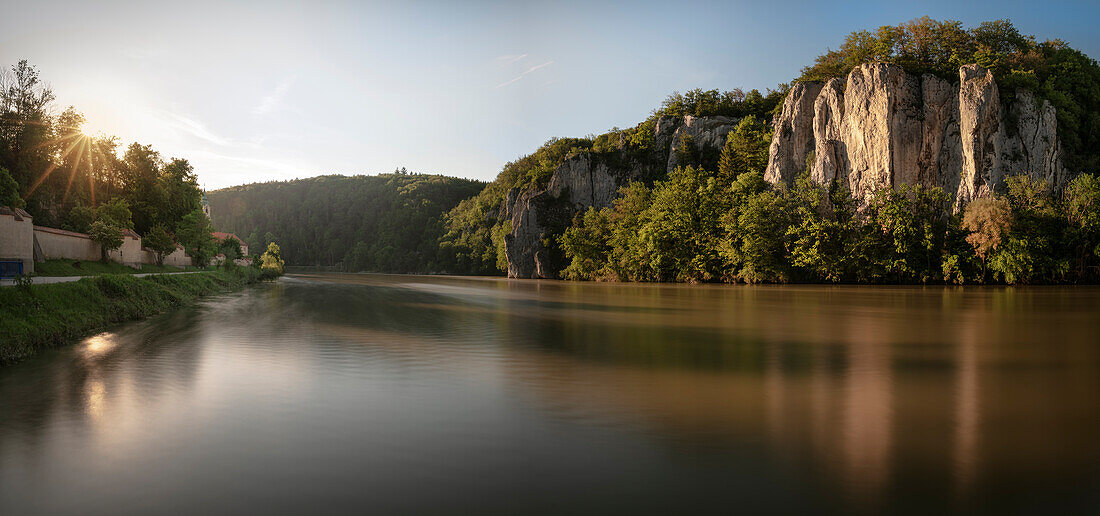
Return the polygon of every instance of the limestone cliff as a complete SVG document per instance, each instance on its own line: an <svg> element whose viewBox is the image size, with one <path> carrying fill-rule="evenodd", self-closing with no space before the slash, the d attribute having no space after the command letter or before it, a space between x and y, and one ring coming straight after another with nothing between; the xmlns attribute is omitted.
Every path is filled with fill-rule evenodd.
<svg viewBox="0 0 1100 516"><path fill-rule="evenodd" d="M919 76L905 72L900 66L874 62L853 69L845 81L836 78L824 84L800 84L793 88L773 123L775 128L765 178L772 183L790 183L808 167L811 179L823 184L835 181L848 187L855 198L866 199L878 188L908 184L942 187L954 196L956 208L977 197L1002 189L1004 178L1024 172L1046 180L1057 189L1064 185L1069 175L1062 165L1054 109L1048 101L1039 102L1028 90L1015 91L1007 105L1003 105L992 73L976 64L960 67L957 85L928 74Z"/></svg>
<svg viewBox="0 0 1100 516"><path fill-rule="evenodd" d="M739 119L719 116L705 117L661 117L656 121L653 147L648 156L640 157L623 152L604 154L585 152L568 158L555 169L546 188L508 192L501 214L511 222L511 232L504 237L508 264L508 276L516 278L554 278L566 264L555 239L570 223L574 215L591 207L601 208L611 206L620 188L632 181L657 178L681 165L681 146L691 143L695 153L704 157L704 161L716 161L728 133L735 127Z"/></svg>

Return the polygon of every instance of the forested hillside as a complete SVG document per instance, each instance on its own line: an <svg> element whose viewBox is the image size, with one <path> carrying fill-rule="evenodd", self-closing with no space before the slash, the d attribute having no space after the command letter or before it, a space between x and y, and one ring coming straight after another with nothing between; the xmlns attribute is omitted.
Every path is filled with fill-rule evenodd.
<svg viewBox="0 0 1100 516"><path fill-rule="evenodd" d="M455 272L454 256L440 251L438 241L443 229L442 216L463 200L479 193L485 186L483 182L426 174L412 174L401 171L377 176L326 176L290 181L252 184L208 192L213 223L216 230L236 233L255 250L270 241L278 241L287 264L337 266L340 270L387 272Z"/></svg>

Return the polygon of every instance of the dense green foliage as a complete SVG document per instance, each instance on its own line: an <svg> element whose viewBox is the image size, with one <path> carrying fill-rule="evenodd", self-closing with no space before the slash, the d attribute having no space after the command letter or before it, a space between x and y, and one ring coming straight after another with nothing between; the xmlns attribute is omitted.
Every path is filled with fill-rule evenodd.
<svg viewBox="0 0 1100 516"><path fill-rule="evenodd" d="M109 253L118 249L123 244L123 231L121 227L112 224L97 220L91 224L89 231L89 235L92 241L96 243L100 248L102 261L106 261Z"/></svg>
<svg viewBox="0 0 1100 516"><path fill-rule="evenodd" d="M653 117L666 116L726 116L739 118L747 116L754 116L764 119L769 118L781 103L789 90L789 84L780 84L776 90L768 89L764 95L758 90L754 89L746 93L740 88L728 91L694 89L682 94L675 92L663 101L661 107L654 111Z"/></svg>
<svg viewBox="0 0 1100 516"><path fill-rule="evenodd" d="M106 236L104 228L131 229L143 235L155 226L162 226L171 238L184 216L200 208L201 193L192 167L184 158L165 159L150 146L133 143L119 156L119 140L111 136L89 136L83 132L85 117L71 106L54 115L54 94L40 79L38 70L23 60L0 76L0 205L23 205L38 225L88 232L99 221L98 234Z"/></svg>
<svg viewBox="0 0 1100 516"><path fill-rule="evenodd" d="M913 73L931 73L957 82L959 66L975 63L990 69L996 78L1002 96L1012 99L1017 88L1029 89L1051 102L1057 110L1058 132L1066 152L1065 164L1075 171L1094 171L1100 166L1100 67L1094 59L1058 40L1038 42L1034 37L1021 34L1008 19L986 22L967 30L958 21L938 21L925 17L895 26L883 26L874 31L857 31L849 34L840 48L820 55L811 66L805 67L799 81L813 81L846 76L855 66L872 61L892 62Z"/></svg>
<svg viewBox="0 0 1100 516"><path fill-rule="evenodd" d="M1078 177L1062 198L1051 198L1045 185L1023 176L1012 178L1008 197L981 199L970 204L963 216L947 216L948 196L938 188L904 187L879 191L860 212L844 188L825 188L802 177L793 188L775 188L763 181L760 171L744 173L728 183L717 174L686 166L650 188L637 182L624 189L613 207L583 212L559 239L570 264L562 273L566 279L595 280L668 281L930 283L981 283L990 280L1013 284L1082 282L1100 280L1100 239L1094 210L1084 217L1078 206L1095 206L1100 200L1100 181L1088 174Z"/></svg>
<svg viewBox="0 0 1100 516"><path fill-rule="evenodd" d="M234 290L259 279L259 272L250 268L235 268L192 274L172 274L137 277L130 275L103 275L66 283L9 287L0 288L0 364L9 363L32 355L42 350L63 344L114 323L146 317L190 301L203 295Z"/></svg>
<svg viewBox="0 0 1100 516"><path fill-rule="evenodd" d="M188 256L192 257L194 263L200 265L207 265L213 256L216 249L216 241L212 234L213 229L209 220L201 210L195 210L183 217L177 229L177 237L179 242L183 247Z"/></svg>
<svg viewBox="0 0 1100 516"><path fill-rule="evenodd" d="M156 256L157 265L163 265L164 257L176 250L176 245L171 236L163 225L157 225L144 235L142 242L143 246L154 252Z"/></svg>
<svg viewBox="0 0 1100 516"><path fill-rule="evenodd" d="M325 176L293 181L253 184L209 192L211 215L218 230L237 234L257 253L267 248L268 243L278 240L285 262L295 265L339 265L341 269L351 271L400 272L430 272L453 271L453 263L439 249L438 240L443 230L442 216L461 201L476 194L485 187L482 182L424 174L413 174L400 172L375 176Z"/></svg>
<svg viewBox="0 0 1100 516"><path fill-rule="evenodd" d="M243 258L243 252L241 244L239 241L231 236L228 236L217 242L217 252L225 256L227 260L234 260Z"/></svg>

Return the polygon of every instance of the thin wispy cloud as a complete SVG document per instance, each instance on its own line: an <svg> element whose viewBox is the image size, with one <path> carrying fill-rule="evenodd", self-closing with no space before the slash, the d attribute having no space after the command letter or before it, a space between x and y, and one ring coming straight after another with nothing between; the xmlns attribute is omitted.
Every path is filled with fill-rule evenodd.
<svg viewBox="0 0 1100 516"><path fill-rule="evenodd" d="M219 136L207 128L204 124L197 120L186 116L171 112L164 111L161 114L170 126L191 136L207 142L223 146L227 146L233 144L232 140Z"/></svg>
<svg viewBox="0 0 1100 516"><path fill-rule="evenodd" d="M286 95L292 86L293 80L291 77L283 80L268 94L261 98L260 103L252 109L252 113L258 115L270 114L281 106Z"/></svg>
<svg viewBox="0 0 1100 516"><path fill-rule="evenodd" d="M537 65L531 67L526 70L514 78L510 80L503 83L497 85L495 88L499 88L511 85L521 80L528 75L540 69L550 65L555 62L552 60L547 62Z"/></svg>
<svg viewBox="0 0 1100 516"><path fill-rule="evenodd" d="M513 54L503 55L496 58L497 63L504 65L512 64L517 62L525 58L529 55L528 53L518 54L519 55Z"/></svg>
<svg viewBox="0 0 1100 516"><path fill-rule="evenodd" d="M307 174L311 169L283 162L221 153L202 150L192 151L192 155L198 158L216 161L230 162L245 165L263 170L274 172L284 176L289 175L298 175Z"/></svg>

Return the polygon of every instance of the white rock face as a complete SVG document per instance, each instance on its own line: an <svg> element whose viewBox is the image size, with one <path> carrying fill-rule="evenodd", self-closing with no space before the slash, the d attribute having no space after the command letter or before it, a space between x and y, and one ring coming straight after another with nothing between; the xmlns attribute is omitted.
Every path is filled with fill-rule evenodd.
<svg viewBox="0 0 1100 516"><path fill-rule="evenodd" d="M917 183L926 186L942 186L946 192L957 192L961 176L962 166L962 152L959 128L959 114L958 89L953 84L932 75L926 74L921 78L922 86L923 119Z"/></svg>
<svg viewBox="0 0 1100 516"><path fill-rule="evenodd" d="M841 125L844 119L844 83L838 79L832 79L824 85L814 103L813 132L815 161L811 170L811 178L819 183L828 184L840 176L845 178L850 167L841 134Z"/></svg>
<svg viewBox="0 0 1100 516"><path fill-rule="evenodd" d="M774 136L769 151L769 164L765 172L765 179L773 183L784 182L791 183L805 167L806 156L814 149L813 123L815 108L815 101L823 87L819 83L799 83L792 88L785 101L781 112L774 122Z"/></svg>
<svg viewBox="0 0 1100 516"><path fill-rule="evenodd" d="M565 197L571 204L581 209L593 206L609 206L616 195L618 189L621 185L618 180L630 178L620 178L604 163L595 161L588 154L583 154L568 160L555 170L547 189L554 197Z"/></svg>
<svg viewBox="0 0 1100 516"><path fill-rule="evenodd" d="M958 86L930 75L917 77L892 64L870 63L853 69L843 84L836 78L823 85L804 84L793 88L774 124L775 129L765 178L772 183L791 183L805 167L807 157L813 152L810 178L820 183L838 182L848 187L856 198L865 200L878 189L906 184L942 187L955 196L956 209L977 197L1002 189L1005 177L1022 173L1045 179L1057 189L1064 185L1068 176L1061 164L1055 110L1046 100L1040 105L1029 91L1018 91L1009 106L1002 106L997 86L990 72L975 64L960 68Z"/></svg>
<svg viewBox="0 0 1100 516"><path fill-rule="evenodd" d="M998 89L991 73L975 64L960 68L959 108L963 166L960 184L957 191L959 198L967 200L990 194L992 185L1005 174L1001 173L1000 147L1002 142L1001 111Z"/></svg>

